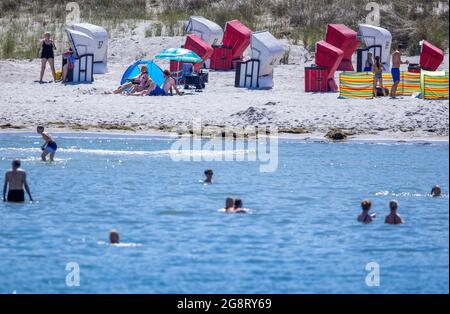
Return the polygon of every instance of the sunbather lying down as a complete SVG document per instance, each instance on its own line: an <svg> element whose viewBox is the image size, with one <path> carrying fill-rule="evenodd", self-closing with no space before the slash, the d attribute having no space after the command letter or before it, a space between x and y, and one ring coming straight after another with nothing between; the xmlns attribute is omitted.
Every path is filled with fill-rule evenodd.
<svg viewBox="0 0 450 314"><path fill-rule="evenodd" d="M140 70L140 74L135 77L128 79L128 82L120 86L113 92L114 94L131 93L136 93L141 92L148 89L153 83L151 79L148 74L148 69L146 65L143 65Z"/></svg>
<svg viewBox="0 0 450 314"><path fill-rule="evenodd" d="M134 91L125 95L132 96L166 96L173 95L173 90L175 90L176 94L180 96L184 94L178 90L175 79L171 75L170 71L166 70L164 72L164 78L165 80L162 87L159 86L153 82L150 83L147 88L140 91Z"/></svg>

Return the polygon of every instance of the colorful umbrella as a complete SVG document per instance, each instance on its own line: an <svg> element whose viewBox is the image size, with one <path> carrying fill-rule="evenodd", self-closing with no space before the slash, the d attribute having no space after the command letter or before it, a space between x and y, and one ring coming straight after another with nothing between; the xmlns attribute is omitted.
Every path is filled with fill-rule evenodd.
<svg viewBox="0 0 450 314"><path fill-rule="evenodd" d="M196 53L190 50L182 48L168 48L170 49L166 49L157 55L156 54L155 58L160 59L164 59L168 60L181 62L194 63L200 62L203 60Z"/></svg>

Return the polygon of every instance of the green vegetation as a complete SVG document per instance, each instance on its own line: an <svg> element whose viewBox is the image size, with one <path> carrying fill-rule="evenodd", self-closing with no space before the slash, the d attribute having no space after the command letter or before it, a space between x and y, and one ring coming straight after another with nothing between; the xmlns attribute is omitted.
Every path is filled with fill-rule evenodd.
<svg viewBox="0 0 450 314"><path fill-rule="evenodd" d="M155 36L170 36L183 35L185 21L192 15L200 15L212 20L222 26L229 20L238 19L253 29L269 29L276 37L289 39L294 44L302 42L309 50L313 50L316 42L324 37L327 23L343 23L355 29L359 23L363 22L368 13L365 9L366 5L370 0L197 0L78 0L81 20L102 25L115 35L127 32L134 32L140 19L153 21L144 31L146 37ZM70 1L56 0L42 0L38 1L20 0L1 0L0 5L0 58L31 58L36 56L36 44L44 30L51 31L59 42L64 41L64 29L66 14L66 4ZM426 39L445 50L449 45L449 0L441 1L430 0L425 2L402 0L378 0L381 7L381 26L387 28L393 33L394 41L407 44L409 53L417 54L420 48L418 44L420 40Z"/></svg>

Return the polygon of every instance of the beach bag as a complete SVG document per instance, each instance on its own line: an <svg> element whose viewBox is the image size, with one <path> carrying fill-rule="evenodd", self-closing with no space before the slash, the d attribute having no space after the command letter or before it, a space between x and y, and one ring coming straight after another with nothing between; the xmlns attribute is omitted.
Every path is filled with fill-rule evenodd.
<svg viewBox="0 0 450 314"><path fill-rule="evenodd" d="M58 70L55 72L56 80L58 81L62 79L62 71Z"/></svg>

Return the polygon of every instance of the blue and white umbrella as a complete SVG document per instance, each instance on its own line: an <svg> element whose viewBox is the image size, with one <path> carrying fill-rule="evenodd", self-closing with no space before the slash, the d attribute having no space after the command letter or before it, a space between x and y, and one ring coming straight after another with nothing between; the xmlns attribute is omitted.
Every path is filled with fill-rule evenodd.
<svg viewBox="0 0 450 314"><path fill-rule="evenodd" d="M156 54L155 58L160 59L164 59L174 61L192 63L202 62L203 60L194 52L190 50L182 48L168 48L170 49L166 49L157 55Z"/></svg>

